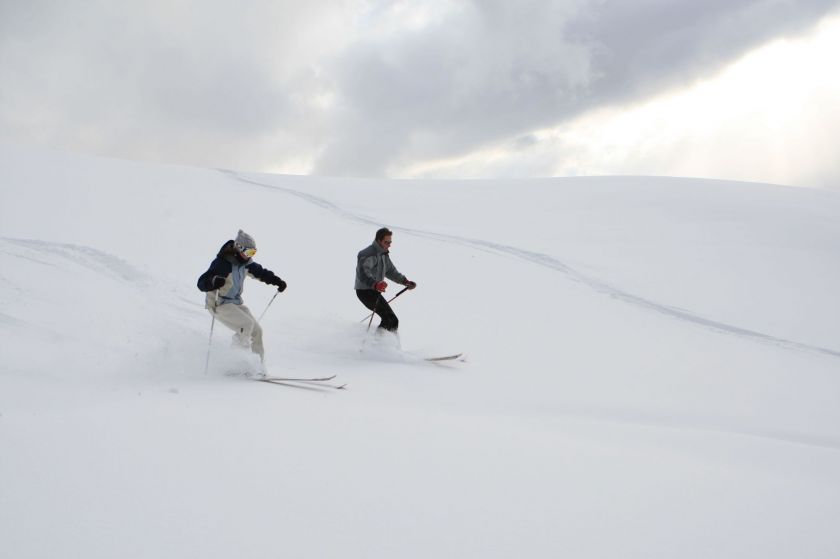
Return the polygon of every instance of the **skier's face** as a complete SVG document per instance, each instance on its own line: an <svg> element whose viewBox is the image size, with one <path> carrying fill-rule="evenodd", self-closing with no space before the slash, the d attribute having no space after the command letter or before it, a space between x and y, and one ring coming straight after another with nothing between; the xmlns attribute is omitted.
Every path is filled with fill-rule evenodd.
<svg viewBox="0 0 840 559"><path fill-rule="evenodd" d="M392 243L392 236L389 235L384 237L383 238L379 243L381 247L385 250L389 250Z"/></svg>

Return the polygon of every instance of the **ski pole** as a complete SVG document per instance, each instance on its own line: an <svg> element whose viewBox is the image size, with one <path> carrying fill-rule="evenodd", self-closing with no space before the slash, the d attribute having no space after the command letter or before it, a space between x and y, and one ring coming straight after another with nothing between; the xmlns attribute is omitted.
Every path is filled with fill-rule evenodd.
<svg viewBox="0 0 840 559"><path fill-rule="evenodd" d="M272 298L261 315L260 316L257 321L259 323L262 319L278 294L280 292L275 292L274 296Z"/></svg>
<svg viewBox="0 0 840 559"><path fill-rule="evenodd" d="M207 375L209 367L209 363L210 355L212 344L212 340L215 322L215 310L217 305L218 297L218 291L216 291L211 322L211 326L207 352L205 365L205 369L204 374Z"/></svg>
<svg viewBox="0 0 840 559"><path fill-rule="evenodd" d="M373 318L375 314L375 312L379 297L378 296L374 303L373 308L373 312L371 313L369 322L367 327L367 331L369 331L371 327Z"/></svg>
<svg viewBox="0 0 840 559"><path fill-rule="evenodd" d="M393 297L387 301L389 303L401 295L401 294L409 289L408 287L405 287L400 291ZM359 322L363 322L366 320L370 319L372 321L373 316L375 313L375 309L376 305L374 303L374 312L360 320Z"/></svg>

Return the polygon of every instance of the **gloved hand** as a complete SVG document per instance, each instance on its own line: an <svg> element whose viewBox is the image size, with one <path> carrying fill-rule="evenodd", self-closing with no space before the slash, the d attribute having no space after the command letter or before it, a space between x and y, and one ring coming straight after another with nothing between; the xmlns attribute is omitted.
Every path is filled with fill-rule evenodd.
<svg viewBox="0 0 840 559"><path fill-rule="evenodd" d="M213 290L221 288L225 283L225 278L224 278L220 276L215 276L212 281L212 286Z"/></svg>
<svg viewBox="0 0 840 559"><path fill-rule="evenodd" d="M278 292L282 292L286 289L287 285L286 282L281 279L278 278L277 282L276 283Z"/></svg>
<svg viewBox="0 0 840 559"><path fill-rule="evenodd" d="M404 285L410 290L414 289L417 285L416 282L406 279L406 283Z"/></svg>
<svg viewBox="0 0 840 559"><path fill-rule="evenodd" d="M387 283L384 281L379 281L381 282L377 282L374 286L374 289L380 292L385 292L385 291L387 287Z"/></svg>

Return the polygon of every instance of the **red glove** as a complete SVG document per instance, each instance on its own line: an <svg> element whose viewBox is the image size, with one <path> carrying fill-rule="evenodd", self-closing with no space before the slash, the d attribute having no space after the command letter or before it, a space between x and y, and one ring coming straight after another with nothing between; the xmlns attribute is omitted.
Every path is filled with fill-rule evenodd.
<svg viewBox="0 0 840 559"><path fill-rule="evenodd" d="M374 289L380 292L384 292L385 291L387 287L387 283L384 281L379 281L381 282L377 282L374 286Z"/></svg>
<svg viewBox="0 0 840 559"><path fill-rule="evenodd" d="M416 282L411 281L407 279L406 278L406 282L404 285L410 290L414 289L417 285Z"/></svg>

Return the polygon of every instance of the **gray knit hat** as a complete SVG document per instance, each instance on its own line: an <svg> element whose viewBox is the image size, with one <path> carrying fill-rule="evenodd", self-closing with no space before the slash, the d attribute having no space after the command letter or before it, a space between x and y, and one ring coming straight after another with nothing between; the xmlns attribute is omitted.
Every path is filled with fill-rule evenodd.
<svg viewBox="0 0 840 559"><path fill-rule="evenodd" d="M249 235L240 229L237 235L235 240L235 244L240 250L250 248L257 249L256 244L254 239Z"/></svg>

